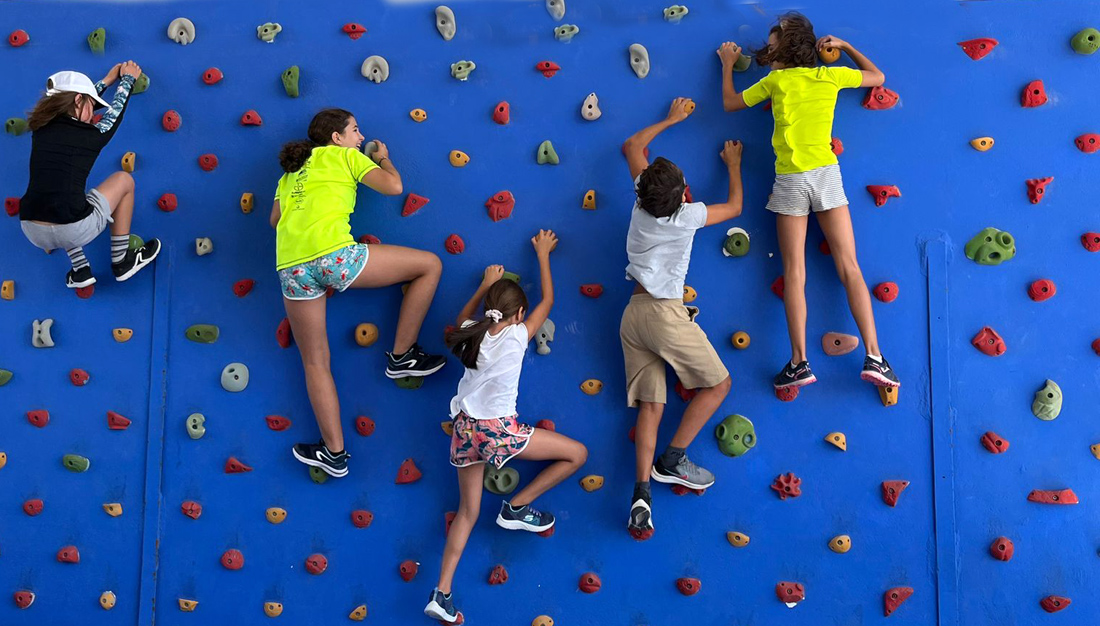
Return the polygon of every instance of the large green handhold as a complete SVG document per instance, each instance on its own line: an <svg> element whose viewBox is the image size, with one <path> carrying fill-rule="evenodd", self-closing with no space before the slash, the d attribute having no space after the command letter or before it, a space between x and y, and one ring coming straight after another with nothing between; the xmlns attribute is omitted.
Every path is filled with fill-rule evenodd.
<svg viewBox="0 0 1100 626"><path fill-rule="evenodd" d="M317 484L324 484L328 479L328 474L318 467L312 467L312 465L309 469L309 474L312 481Z"/></svg>
<svg viewBox="0 0 1100 626"><path fill-rule="evenodd" d="M106 32L104 28L100 27L90 33L87 38L88 45L92 52L102 54L105 50L105 46Z"/></svg>
<svg viewBox="0 0 1100 626"><path fill-rule="evenodd" d="M189 340L200 343L210 344L215 343L219 336L219 329L217 326L208 324L197 324L189 327L185 330L185 335Z"/></svg>
<svg viewBox="0 0 1100 626"><path fill-rule="evenodd" d="M143 72L135 81L134 85L131 91L131 94L135 95L147 91L150 85L150 79L148 75Z"/></svg>
<svg viewBox="0 0 1100 626"><path fill-rule="evenodd" d="M552 144L548 139L539 145L537 155L537 163L541 165L546 164L556 165L559 164L559 158Z"/></svg>
<svg viewBox="0 0 1100 626"><path fill-rule="evenodd" d="M64 467L70 471L80 473L87 471L90 466L90 461L85 457L73 454L68 454L63 456L62 463Z"/></svg>
<svg viewBox="0 0 1100 626"><path fill-rule="evenodd" d="M735 414L727 417L716 427L715 433L720 451L725 455L735 457L743 455L756 445L756 435L752 422L743 416Z"/></svg>
<svg viewBox="0 0 1100 626"><path fill-rule="evenodd" d="M13 372L8 370L0 369L0 386L4 386L11 380L13 376Z"/></svg>
<svg viewBox="0 0 1100 626"><path fill-rule="evenodd" d="M1061 411L1063 398L1062 392L1058 384L1053 381L1048 379L1044 387L1036 392L1032 407L1033 414L1038 418L1047 421L1057 418Z"/></svg>
<svg viewBox="0 0 1100 626"><path fill-rule="evenodd" d="M1095 28L1085 28L1077 33L1071 40L1071 45L1076 53L1086 55L1090 55L1096 52L1100 46L1100 32Z"/></svg>
<svg viewBox="0 0 1100 626"><path fill-rule="evenodd" d="M1011 234L992 227L987 227L974 236L965 246L965 254L967 258L984 265L997 265L1014 257L1016 253L1015 242Z"/></svg>
<svg viewBox="0 0 1100 626"><path fill-rule="evenodd" d="M28 122L22 118L8 118L5 123L5 132L17 136L25 133L28 128Z"/></svg>
<svg viewBox="0 0 1100 626"><path fill-rule="evenodd" d="M484 484L485 489L496 495L506 495L515 490L519 482L519 472L513 468L502 468L498 469L490 463L485 463Z"/></svg>
<svg viewBox="0 0 1100 626"><path fill-rule="evenodd" d="M295 65L285 69L281 76L282 83L288 96L296 98L300 96L299 87L300 68Z"/></svg>
<svg viewBox="0 0 1100 626"><path fill-rule="evenodd" d="M416 377L411 376L407 377L403 377L395 379L395 382L398 387L404 389L419 389L423 383L423 377Z"/></svg>
<svg viewBox="0 0 1100 626"><path fill-rule="evenodd" d="M723 252L725 256L740 257L745 255L749 252L750 246L750 239L748 233L743 228L735 227L727 230L727 237L723 246Z"/></svg>

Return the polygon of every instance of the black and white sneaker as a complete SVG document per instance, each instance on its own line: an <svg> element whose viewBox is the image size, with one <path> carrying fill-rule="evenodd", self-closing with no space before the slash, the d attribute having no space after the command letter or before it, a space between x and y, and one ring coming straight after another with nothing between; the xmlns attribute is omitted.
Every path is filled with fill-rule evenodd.
<svg viewBox="0 0 1100 626"><path fill-rule="evenodd" d="M414 343L404 355L397 355L387 352L387 361L386 376L392 379L407 377L425 377L438 371L446 364L446 358L443 356L427 354L419 345Z"/></svg>
<svg viewBox="0 0 1100 626"><path fill-rule="evenodd" d="M773 384L776 389L788 387L801 387L816 382L816 377L812 372L807 361L803 360L794 367L789 361L784 367L782 371L774 377Z"/></svg>
<svg viewBox="0 0 1100 626"><path fill-rule="evenodd" d="M635 499L630 512L630 518L628 524L628 530L633 538L639 541L643 541L651 538L654 532L654 526L652 522L651 504L648 498L642 496Z"/></svg>
<svg viewBox="0 0 1100 626"><path fill-rule="evenodd" d="M154 238L148 241L140 248L136 250L127 250L126 254L122 261L112 264L112 270L117 281L121 282L127 280L155 259L161 250L161 244L158 239Z"/></svg>
<svg viewBox="0 0 1100 626"><path fill-rule="evenodd" d="M69 270L66 276L66 286L71 289L77 289L87 287L96 283L96 279L93 275L90 266L85 266L77 270Z"/></svg>
<svg viewBox="0 0 1100 626"><path fill-rule="evenodd" d="M437 588L431 592L429 601L424 610L425 615L438 620L448 623L453 623L457 621L458 615L458 611L454 606L450 594L445 595Z"/></svg>
<svg viewBox="0 0 1100 626"><path fill-rule="evenodd" d="M297 460L307 465L320 468L329 475L335 477L342 477L348 475L347 462L350 456L345 449L337 454L331 453L322 440L318 444L302 443L296 444L291 451Z"/></svg>
<svg viewBox="0 0 1100 626"><path fill-rule="evenodd" d="M865 356L861 377L865 381L871 382L877 386L894 387L900 387L900 382L893 370L885 358L880 355L880 360L877 361L869 356Z"/></svg>
<svg viewBox="0 0 1100 626"><path fill-rule="evenodd" d="M496 520L497 525L503 528L513 530L526 530L532 532L542 532L552 527L556 521L552 514L538 511L528 504L516 510L507 502L502 502L501 510Z"/></svg>

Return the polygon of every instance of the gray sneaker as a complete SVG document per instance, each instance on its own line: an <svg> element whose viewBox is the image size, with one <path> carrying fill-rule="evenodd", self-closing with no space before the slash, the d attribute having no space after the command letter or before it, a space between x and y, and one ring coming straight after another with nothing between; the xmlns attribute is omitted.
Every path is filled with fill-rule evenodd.
<svg viewBox="0 0 1100 626"><path fill-rule="evenodd" d="M653 466L651 472L652 479L661 483L681 485L693 489L705 489L713 485L715 480L713 473L693 463L685 454L674 468L665 468L659 460Z"/></svg>
<svg viewBox="0 0 1100 626"><path fill-rule="evenodd" d="M541 532L549 529L554 525L555 519L552 514L538 511L528 504L515 511L508 502L503 502L496 521L497 525L503 528L513 530L526 530L532 532Z"/></svg>

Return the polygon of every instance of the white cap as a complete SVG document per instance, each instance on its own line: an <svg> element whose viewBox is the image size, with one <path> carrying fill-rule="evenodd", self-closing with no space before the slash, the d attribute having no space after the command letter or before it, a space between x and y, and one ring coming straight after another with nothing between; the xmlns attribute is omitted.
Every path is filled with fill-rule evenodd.
<svg viewBox="0 0 1100 626"><path fill-rule="evenodd" d="M104 107L110 106L97 93L94 84L89 77L82 73L74 71L62 71L52 75L48 78L46 95L49 96L64 92L70 92L82 94L90 97Z"/></svg>

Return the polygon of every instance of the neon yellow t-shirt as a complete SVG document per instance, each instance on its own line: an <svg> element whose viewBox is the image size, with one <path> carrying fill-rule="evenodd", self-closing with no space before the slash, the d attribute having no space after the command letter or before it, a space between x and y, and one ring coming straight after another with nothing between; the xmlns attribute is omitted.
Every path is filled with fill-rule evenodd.
<svg viewBox="0 0 1100 626"><path fill-rule="evenodd" d="M859 70L846 67L817 67L813 68L792 68L773 70L765 77L741 93L746 105L750 107L771 98L774 121L773 148L776 155L776 174L798 173L838 163L836 156L831 150L831 133L837 94L840 89L860 87L862 75Z"/></svg>
<svg viewBox="0 0 1100 626"><path fill-rule="evenodd" d="M354 243L349 218L355 207L357 186L365 174L378 167L372 160L356 149L330 145L313 148L310 156L299 171L284 174L279 181L276 193L281 212L276 231L277 270L310 261Z"/></svg>

